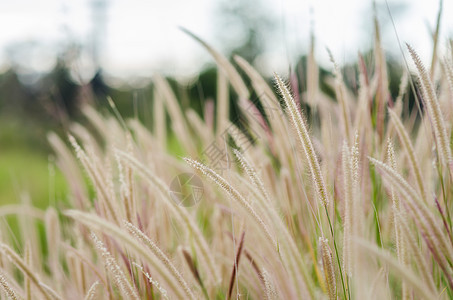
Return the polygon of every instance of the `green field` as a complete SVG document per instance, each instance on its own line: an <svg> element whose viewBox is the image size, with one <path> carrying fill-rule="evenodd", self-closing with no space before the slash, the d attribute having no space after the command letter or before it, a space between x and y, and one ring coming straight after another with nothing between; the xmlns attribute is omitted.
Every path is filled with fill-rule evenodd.
<svg viewBox="0 0 453 300"><path fill-rule="evenodd" d="M14 203L18 203L24 199L24 195L30 195L30 199L34 206L41 208L45 208L54 201L58 201L65 199L66 189L65 181L58 169L52 161L54 159L48 157L41 151L36 152L31 149L24 147L15 147L0 151L0 201L1 205Z"/></svg>

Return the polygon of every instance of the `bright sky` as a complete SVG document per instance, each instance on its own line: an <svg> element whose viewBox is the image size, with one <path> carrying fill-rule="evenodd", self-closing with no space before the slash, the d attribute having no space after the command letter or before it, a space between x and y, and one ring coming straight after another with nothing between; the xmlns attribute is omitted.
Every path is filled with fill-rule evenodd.
<svg viewBox="0 0 453 300"><path fill-rule="evenodd" d="M196 73L204 64L212 61L207 52L198 44L179 30L178 26L186 27L220 50L224 49L215 29L218 1L200 0L104 0L107 4L102 46L100 50L100 64L108 75L116 77L148 77L157 71L179 76L189 76ZM357 52L366 50L372 40L372 28L371 1L355 0L259 0L281 25L271 39L267 53L258 61L265 72L287 70L288 64L294 62L296 55L306 52L308 46L311 19L317 39L317 57L320 62L329 67L325 46L329 47L339 63L355 58ZM88 48L92 43L94 18L99 20L99 16L93 17L92 3L99 0L19 0L9 1L0 1L0 71L6 69L9 57L17 57L25 72L32 70L47 71L55 64L55 55L67 41L75 40ZM427 61L430 55L431 41L426 25L434 26L439 4L436 0L388 0L394 16L398 33L401 41L411 43L419 52L423 59ZM381 25L385 27L384 38L386 51L400 56L394 32L387 11L383 9L378 12ZM447 38L453 35L453 19L448 17L453 13L453 1L445 1L441 31L441 45L445 45ZM90 55L85 54L78 60L78 66L84 77L89 78L93 73ZM10 45L29 42L20 51ZM404 14L398 14L396 6L408 7ZM225 28L226 33L236 34L233 29ZM385 9L385 1L376 1L381 4Z"/></svg>

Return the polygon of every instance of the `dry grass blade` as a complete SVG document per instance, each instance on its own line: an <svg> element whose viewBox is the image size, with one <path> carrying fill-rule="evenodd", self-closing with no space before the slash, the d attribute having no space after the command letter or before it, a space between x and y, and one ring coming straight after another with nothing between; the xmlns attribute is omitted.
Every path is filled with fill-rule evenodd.
<svg viewBox="0 0 453 300"><path fill-rule="evenodd" d="M392 271L405 280L417 294L424 299L430 300L431 299L437 299L437 295L433 294L430 288L421 280L409 269L405 266L397 262L387 251L379 249L379 248L365 241L357 240L356 243L368 254L373 254L387 264L388 264Z"/></svg>
<svg viewBox="0 0 453 300"><path fill-rule="evenodd" d="M41 282L39 283L41 287L49 293L49 295L51 295L53 299L58 300L62 300L64 299L60 297L56 291L55 291L49 286Z"/></svg>
<svg viewBox="0 0 453 300"><path fill-rule="evenodd" d="M234 264L231 276L229 285L228 294L226 298L227 300L231 299L232 294L234 286L235 278L239 276L238 272L239 268L239 264L243 248L245 235L245 231L243 231L241 235L239 243L234 262ZM239 287L240 286L236 287L239 288Z"/></svg>
<svg viewBox="0 0 453 300"><path fill-rule="evenodd" d="M425 189L420 169L413 145L408 134L396 113L391 109L389 109L389 114L392 121L395 126L397 132L400 140L408 156L411 168L414 174L420 194L425 202L429 201L428 200Z"/></svg>
<svg viewBox="0 0 453 300"><path fill-rule="evenodd" d="M230 110L229 95L229 90L228 81L226 77L222 71L218 69L217 76L218 76L217 81L218 90L217 91L216 117L216 132L219 133L221 132L228 122Z"/></svg>
<svg viewBox="0 0 453 300"><path fill-rule="evenodd" d="M199 272L196 266L196 264L194 260L187 249L181 249L183 257L187 264L192 274L203 290L205 290L204 285Z"/></svg>
<svg viewBox="0 0 453 300"><path fill-rule="evenodd" d="M52 272L57 276L59 271L59 246L61 242L61 233L60 226L57 213L55 209L51 207L46 212L45 218L46 232L47 243L49 254L48 253L49 264Z"/></svg>
<svg viewBox="0 0 453 300"><path fill-rule="evenodd" d="M10 204L6 205L2 205L0 208L0 217L4 217L10 215L22 215L38 219L39 220L44 220L45 218L45 212L44 212L40 209L31 206L27 204Z"/></svg>
<svg viewBox="0 0 453 300"><path fill-rule="evenodd" d="M163 100L160 96L156 89L154 92L154 104L153 108L154 116L153 121L154 119L154 135L156 136L159 146L166 150L167 140L167 136L166 115Z"/></svg>

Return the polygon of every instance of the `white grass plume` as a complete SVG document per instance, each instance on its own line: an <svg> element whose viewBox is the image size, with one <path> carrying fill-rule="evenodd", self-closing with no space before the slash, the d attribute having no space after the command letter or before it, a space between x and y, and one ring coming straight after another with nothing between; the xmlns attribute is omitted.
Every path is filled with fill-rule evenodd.
<svg viewBox="0 0 453 300"><path fill-rule="evenodd" d="M320 237L319 240L320 250L320 254L322 261L323 268L324 278L327 288L329 298L332 300L338 299L337 298L335 269L333 261L332 253L328 244L328 240L324 238Z"/></svg>
<svg viewBox="0 0 453 300"><path fill-rule="evenodd" d="M106 267L110 272L116 284L123 295L123 297L131 299L140 299L139 295L138 295L136 290L131 284L124 273L121 269L116 260L112 255L105 247L102 241L93 233L91 233L91 238L93 241L96 248L100 253L103 259L104 263Z"/></svg>
<svg viewBox="0 0 453 300"><path fill-rule="evenodd" d="M428 73L425 68L416 52L411 46L407 45L407 47L418 70L418 75L423 95L424 103L427 108L429 118L430 118L440 158L441 162L449 168L453 168L453 162L449 140L441 108L434 89L433 84Z"/></svg>
<svg viewBox="0 0 453 300"><path fill-rule="evenodd" d="M18 293L9 283L3 274L0 271L0 287L3 291L8 297L10 299L15 300L19 300L23 298L21 297L20 297Z"/></svg>
<svg viewBox="0 0 453 300"><path fill-rule="evenodd" d="M318 198L323 206L328 207L329 201L329 196L324 181L319 163L311 141L306 123L296 103L288 89L279 76L275 74L274 76L280 93L284 100L293 125L296 131L300 143L304 150L310 170L310 172Z"/></svg>
<svg viewBox="0 0 453 300"><path fill-rule="evenodd" d="M268 300L275 300L279 299L274 285L271 280L271 276L270 275L266 269L262 269L262 271L261 272L264 283L265 289L265 299Z"/></svg>
<svg viewBox="0 0 453 300"><path fill-rule="evenodd" d="M95 281L91 286L87 292L85 298L83 299L88 300L93 300L95 299L99 284L99 281Z"/></svg>
<svg viewBox="0 0 453 300"><path fill-rule="evenodd" d="M408 266L408 259L407 246L405 238L403 234L399 220L396 216L398 213L402 216L405 216L404 212L401 208L399 198L392 187L391 192L392 205L394 217L394 225L395 237L397 252L398 261L403 265ZM394 151L393 144L389 139L388 144L388 157L391 167L397 172L396 160ZM402 299L410 299L409 291L406 284L403 279L402 290Z"/></svg>
<svg viewBox="0 0 453 300"><path fill-rule="evenodd" d="M117 162L119 178L120 186L120 190L123 206L125 213L126 219L130 222L134 222L136 217L136 208L134 196L133 179L133 173L130 167L124 168L116 152L115 157ZM133 151L129 150L128 152L130 153Z"/></svg>
<svg viewBox="0 0 453 300"><path fill-rule="evenodd" d="M345 203L343 223L344 228L343 245L343 253L344 271L347 276L352 277L355 267L354 267L356 256L352 242L352 238L357 235L356 221L357 217L355 213L355 189L352 160L350 151L346 141L343 143L342 158L343 181L344 187L344 203Z"/></svg>
<svg viewBox="0 0 453 300"><path fill-rule="evenodd" d="M139 269L142 273L153 286L155 288L159 291L163 299L169 299L168 296L167 291L155 280L150 276L148 272L145 272L145 271L142 266L138 265L137 263L133 262L132 264Z"/></svg>
<svg viewBox="0 0 453 300"><path fill-rule="evenodd" d="M271 203L270 195L266 189L262 180L258 175L253 167L248 160L244 157L242 153L236 149L233 149L233 152L238 159L242 167L245 171L249 177L255 187L257 188L268 203Z"/></svg>

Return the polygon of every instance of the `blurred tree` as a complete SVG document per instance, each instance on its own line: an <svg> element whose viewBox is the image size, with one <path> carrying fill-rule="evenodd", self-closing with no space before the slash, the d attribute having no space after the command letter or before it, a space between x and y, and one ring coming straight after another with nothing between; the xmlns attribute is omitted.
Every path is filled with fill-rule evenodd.
<svg viewBox="0 0 453 300"><path fill-rule="evenodd" d="M270 12L265 9L269 6L264 5L263 0L221 0L218 5L215 32L221 42L225 45L226 51L230 54L238 54L253 64L256 57L264 51L266 47L266 42L269 42L277 23Z"/></svg>
<svg viewBox="0 0 453 300"><path fill-rule="evenodd" d="M49 80L51 83L48 90L49 94L49 98L53 103L58 112L65 112L68 116L72 116L76 115L78 106L78 94L79 86L72 81L70 76L70 72L65 62L60 59L58 59L56 66L48 76Z"/></svg>
<svg viewBox="0 0 453 300"><path fill-rule="evenodd" d="M92 90L97 97L105 97L110 94L109 93L110 88L108 86L104 81L102 71L103 70L99 69L91 80L89 84L90 85Z"/></svg>
<svg viewBox="0 0 453 300"><path fill-rule="evenodd" d="M10 69L4 73L0 75L0 111L5 114L14 114L23 112L27 105L26 104L31 102L32 95L28 90L24 88L19 79L17 73L12 69Z"/></svg>

